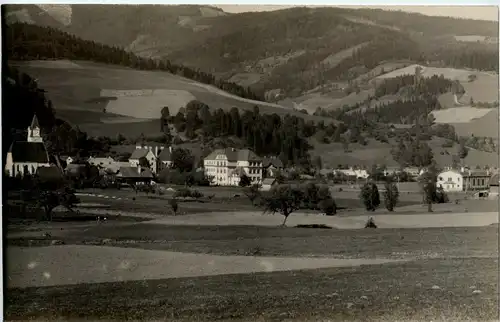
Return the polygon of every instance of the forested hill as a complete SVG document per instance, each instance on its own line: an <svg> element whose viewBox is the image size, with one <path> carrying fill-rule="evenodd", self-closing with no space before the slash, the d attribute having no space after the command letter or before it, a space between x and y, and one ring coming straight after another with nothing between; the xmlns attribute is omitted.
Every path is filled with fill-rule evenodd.
<svg viewBox="0 0 500 322"><path fill-rule="evenodd" d="M173 63L166 59L153 59L140 57L121 48L102 44L88 40L84 40L52 27L43 27L26 23L13 23L4 29L4 52L8 60L56 60L60 59L77 60L84 60L108 64L113 64L136 69L165 71L203 83L215 86L230 93L244 98L262 100L262 97L256 94L248 88L229 82L218 79L212 75L196 69Z"/></svg>

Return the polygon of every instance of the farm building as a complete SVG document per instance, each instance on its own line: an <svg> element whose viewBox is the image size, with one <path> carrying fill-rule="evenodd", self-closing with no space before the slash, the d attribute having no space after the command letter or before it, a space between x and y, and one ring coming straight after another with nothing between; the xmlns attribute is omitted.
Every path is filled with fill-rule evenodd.
<svg viewBox="0 0 500 322"><path fill-rule="evenodd" d="M131 184L132 183L149 183L153 179L153 175L150 169L146 169L140 166L136 167L120 167L118 173L115 177L118 182Z"/></svg>
<svg viewBox="0 0 500 322"><path fill-rule="evenodd" d="M468 191L475 190L488 189L490 181L490 175L489 171L477 171L467 170L463 171L450 170L439 173L437 181L437 187L442 187L446 191Z"/></svg>

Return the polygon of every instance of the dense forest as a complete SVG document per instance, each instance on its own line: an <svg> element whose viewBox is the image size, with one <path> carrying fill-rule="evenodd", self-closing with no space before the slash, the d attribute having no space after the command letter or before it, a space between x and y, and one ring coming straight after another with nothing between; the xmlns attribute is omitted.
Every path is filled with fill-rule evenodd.
<svg viewBox="0 0 500 322"><path fill-rule="evenodd" d="M5 33L6 55L8 60L34 60L47 59L52 60L56 59L85 60L108 64L113 64L137 69L166 71L175 74L207 84L215 86L223 90L238 96L250 99L263 100L262 96L256 94L248 88L242 87L236 84L217 79L213 75L180 65L174 64L165 59L159 60L143 58L117 47L113 47L97 43L93 41L83 40L75 36L50 27L44 27L23 23L15 23L6 27Z"/></svg>
<svg viewBox="0 0 500 322"><path fill-rule="evenodd" d="M243 146L251 149L259 155L272 155L279 156L287 165L298 164L306 164L308 160L308 151L311 147L306 140L316 132L317 126L312 122L305 122L303 118L288 115L283 118L275 114L261 114L257 106L251 111L246 111L240 114L239 110L234 108L227 112L219 108L212 113L208 105L197 101L192 101L186 107L184 111L179 111L174 117L165 112L163 122L172 123L178 132L184 132L187 138L191 139L202 137L205 142L213 138L230 137L241 139ZM169 128L164 126L163 130L169 135ZM333 124L329 126L334 130Z"/></svg>

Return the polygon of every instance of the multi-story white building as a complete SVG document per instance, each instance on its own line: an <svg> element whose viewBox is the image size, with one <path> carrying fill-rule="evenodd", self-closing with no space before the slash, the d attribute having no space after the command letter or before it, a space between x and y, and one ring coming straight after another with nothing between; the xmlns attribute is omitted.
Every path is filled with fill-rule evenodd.
<svg viewBox="0 0 500 322"><path fill-rule="evenodd" d="M204 160L205 175L210 178L214 178L210 184L217 185L235 186L239 184L241 175L245 175L248 176L253 184L259 184L262 182L263 160L252 151L248 149L243 149L227 148L225 149L217 149L210 153Z"/></svg>

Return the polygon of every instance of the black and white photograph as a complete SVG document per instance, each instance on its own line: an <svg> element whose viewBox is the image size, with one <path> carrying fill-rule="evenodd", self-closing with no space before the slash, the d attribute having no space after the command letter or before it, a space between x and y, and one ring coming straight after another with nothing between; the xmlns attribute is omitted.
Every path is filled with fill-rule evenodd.
<svg viewBox="0 0 500 322"><path fill-rule="evenodd" d="M499 28L499 6L307 5L224 4L4 4L1 8L2 69L3 315L4 321L67 321L278 322L499 321Z"/></svg>

